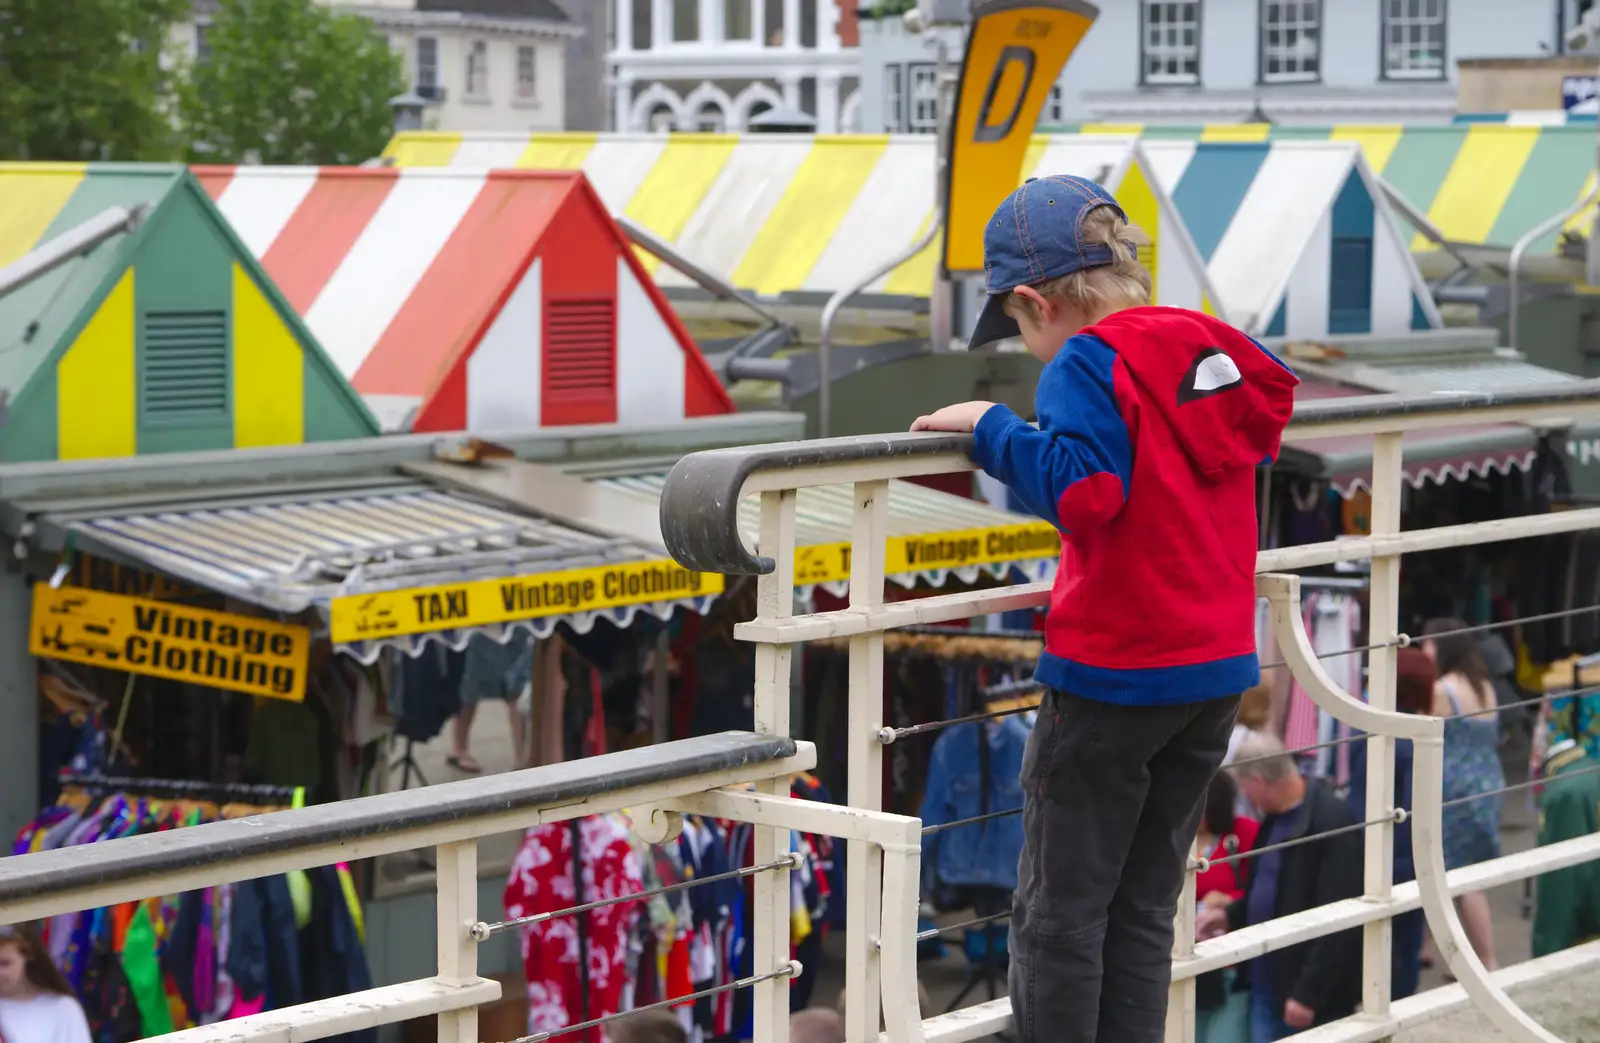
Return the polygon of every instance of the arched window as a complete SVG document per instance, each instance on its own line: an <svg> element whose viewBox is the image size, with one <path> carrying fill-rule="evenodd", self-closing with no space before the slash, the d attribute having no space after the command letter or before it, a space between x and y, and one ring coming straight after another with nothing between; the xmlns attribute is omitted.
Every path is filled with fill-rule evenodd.
<svg viewBox="0 0 1600 1043"><path fill-rule="evenodd" d="M694 129L703 132L722 132L726 130L727 124L727 115L720 106L713 102L704 102L694 114Z"/></svg>

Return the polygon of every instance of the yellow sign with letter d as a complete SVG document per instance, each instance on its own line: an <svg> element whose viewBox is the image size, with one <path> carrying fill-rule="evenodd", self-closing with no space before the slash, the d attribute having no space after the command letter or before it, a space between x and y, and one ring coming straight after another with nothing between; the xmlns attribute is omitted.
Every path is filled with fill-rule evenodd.
<svg viewBox="0 0 1600 1043"><path fill-rule="evenodd" d="M1042 108L1063 67L1099 14L1097 7L1082 0L987 0L974 4L972 25L956 93L955 116L949 137L944 265L954 275L983 272L983 233L993 211L1022 180L1022 165Z"/></svg>

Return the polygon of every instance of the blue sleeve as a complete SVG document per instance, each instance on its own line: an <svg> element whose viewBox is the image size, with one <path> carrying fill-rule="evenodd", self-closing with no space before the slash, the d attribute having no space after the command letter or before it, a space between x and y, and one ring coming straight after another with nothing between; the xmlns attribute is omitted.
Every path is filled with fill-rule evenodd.
<svg viewBox="0 0 1600 1043"><path fill-rule="evenodd" d="M974 429L974 459L987 473L1007 484L1031 512L1067 533L1088 531L1112 520L1125 502L1132 474L1132 440L1114 389L1115 352L1096 336L1082 334L1070 339L1040 375L1036 396L1037 430L1006 407L997 405L986 412Z"/></svg>

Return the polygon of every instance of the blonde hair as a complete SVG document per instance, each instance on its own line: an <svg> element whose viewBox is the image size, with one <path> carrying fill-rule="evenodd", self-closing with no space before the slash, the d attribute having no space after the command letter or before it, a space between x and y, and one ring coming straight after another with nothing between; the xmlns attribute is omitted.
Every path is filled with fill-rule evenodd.
<svg viewBox="0 0 1600 1043"><path fill-rule="evenodd" d="M1236 722L1253 731L1264 730L1270 722L1272 709L1271 684L1264 683L1245 691L1242 695Z"/></svg>
<svg viewBox="0 0 1600 1043"><path fill-rule="evenodd" d="M1114 206L1102 205L1090 211L1081 222L1080 237L1083 245L1103 245L1109 247L1113 256L1112 262L1032 284L1031 288L1044 297L1071 305L1088 315L1098 317L1125 308L1150 305L1153 288L1152 275L1139 259L1138 248L1150 246L1151 240L1141 229L1128 223ZM1031 311L1037 305L1013 291L1004 303L1005 312L1015 317L1013 309L1027 307Z"/></svg>

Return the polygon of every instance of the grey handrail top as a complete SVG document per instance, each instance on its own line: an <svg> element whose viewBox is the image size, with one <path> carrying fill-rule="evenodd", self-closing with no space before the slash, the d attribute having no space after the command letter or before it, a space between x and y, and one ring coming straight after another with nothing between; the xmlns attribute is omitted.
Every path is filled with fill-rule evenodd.
<svg viewBox="0 0 1600 1043"><path fill-rule="evenodd" d="M10 902L35 899L108 882L155 876L167 871L223 864L254 856L285 853L321 845L449 823L513 810L560 806L630 788L784 759L797 753L795 740L743 732L725 732L551 765L331 803L8 858L0 858L0 909Z"/></svg>
<svg viewBox="0 0 1600 1043"><path fill-rule="evenodd" d="M660 500L660 528L667 549L679 564L698 571L737 575L769 574L775 565L770 557L753 555L745 548L737 527L739 502L745 482L754 474L834 464L881 462L895 458L971 452L971 435L942 433L894 433L831 438L699 451L683 456L669 473ZM1452 392L1366 395L1296 402L1288 433L1327 424L1399 416L1437 415L1470 409L1584 405L1600 407L1600 380L1587 380L1542 387L1514 389L1501 392Z"/></svg>

